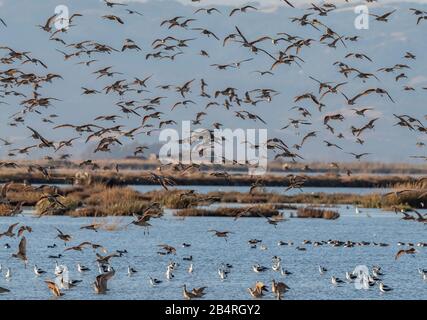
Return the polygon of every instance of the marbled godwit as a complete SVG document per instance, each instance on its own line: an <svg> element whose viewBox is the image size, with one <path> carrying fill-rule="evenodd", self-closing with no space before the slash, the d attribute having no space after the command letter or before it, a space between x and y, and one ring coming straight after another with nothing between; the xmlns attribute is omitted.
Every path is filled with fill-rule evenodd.
<svg viewBox="0 0 427 320"><path fill-rule="evenodd" d="M110 271L97 276L94 283L93 284L94 289L97 294L106 294L107 290L108 290L107 286L108 280L109 280L113 277L115 273L114 269L113 269Z"/></svg>
<svg viewBox="0 0 427 320"><path fill-rule="evenodd" d="M276 294L277 299L280 300L281 300L282 296L286 291L290 289L285 283L281 282L277 282L277 284L275 280L272 280L272 286L271 288L273 293Z"/></svg>
<svg viewBox="0 0 427 320"><path fill-rule="evenodd" d="M46 285L47 283L48 288L55 297L59 297L64 295L60 290L56 283L53 281L49 280L45 280Z"/></svg>

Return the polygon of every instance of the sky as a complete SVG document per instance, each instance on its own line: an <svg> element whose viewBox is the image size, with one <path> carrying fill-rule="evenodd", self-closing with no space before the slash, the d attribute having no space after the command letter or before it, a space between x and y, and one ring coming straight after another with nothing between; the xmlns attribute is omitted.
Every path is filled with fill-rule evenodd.
<svg viewBox="0 0 427 320"><path fill-rule="evenodd" d="M195 4L190 1L138 0L126 1L127 7L108 8L99 0L84 0L62 1L0 0L0 17L7 21L8 28L0 27L0 46L9 46L16 50L29 51L48 65L48 71L28 64L15 66L27 72L48 73L59 73L65 78L44 86L39 90L43 95L61 99L40 114L25 114L26 124L11 128L12 115L21 110L20 99L8 96L0 100L9 104L0 104L0 137L11 141L17 146L22 147L34 144L26 125L36 128L49 139L57 141L79 136L69 129L52 129L55 125L66 123L92 123L97 116L119 113L115 102L132 99L140 100L161 95L167 96L158 109L164 113L164 120L172 119L178 122L193 119L196 112L204 111L208 113L202 123L202 127L211 127L212 122L219 122L229 128L268 128L269 137L280 137L290 146L300 142L304 134L314 130L318 136L309 140L299 152L306 161L350 161L353 157L346 152L360 153L365 152L373 153L366 159L372 161L403 162L416 161L409 155L425 155L425 149L416 146L417 142L426 142L425 134L410 131L394 125L396 121L392 114L407 114L424 120L427 79L425 31L427 22L416 25L416 17L408 10L414 6L427 11L426 1L381 1L368 6L373 14L399 9L391 16L389 24L371 20L369 30L357 30L354 26L354 5L360 3L344 4L326 17L317 17L342 35L359 35L360 41L353 43L347 41L347 48L338 45L336 50L316 41L308 48L303 48L299 55L304 61L301 65L281 66L274 70L274 76L260 76L253 71L270 69L271 62L266 55L254 54L237 44L222 46L222 42L201 35L195 30L170 30L158 27L161 21L179 15L197 19L190 26L206 28L215 32L221 40L238 26L248 39L284 32L318 40L320 33L312 28L298 26L290 21L291 17L301 16L312 1L292 1L298 8L292 9L280 1L271 0L255 1L205 1ZM75 19L76 26L60 36L66 43L93 40L120 49L125 39L130 38L142 48L142 52L130 51L94 56L98 61L89 67L76 64L88 58L82 57L64 61L63 56L56 49L69 53L71 49L49 39L49 34L35 26L45 22L59 4L67 5L71 13L78 12L84 15ZM353 96L362 90L373 87L387 88L396 103L377 96L364 97L355 107L369 107L375 109L362 117L354 114L341 95L329 95L324 100L326 107L320 112L310 102L294 103L294 97L307 92L318 94L318 86L309 76L325 81L338 82L349 82L343 90L349 96ZM234 106L230 112L220 107L204 110L207 101L198 96L199 81L202 77L208 84L208 92L234 86L243 97L244 92L257 88L271 88L280 93L271 102L242 107ZM81 95L83 86L101 91L114 81L124 79L132 81L134 77L143 78L150 76L148 92L140 96L120 97L103 93L91 96ZM153 39L172 35L178 38L197 38L173 61L144 58L146 54L155 51L150 47ZM196 78L190 98L197 104L171 110L171 106L180 99L176 92L165 92L155 86L168 84L179 85ZM353 67L378 75L380 81L369 79L365 83L351 75L349 80L338 74L332 63L343 60ZM109 154L98 154L99 157L126 155L136 145L149 145L158 143L158 136L155 132L152 136L140 135L134 140L122 139L124 147ZM299 112L290 109L296 105L307 108L311 112L310 125L281 130L291 119L301 119ZM394 74L377 73L378 68L393 66L397 63L408 63L412 69L405 71L407 78L396 83ZM85 136L75 142L75 147L60 151L71 153L77 158L92 155L93 143L85 144ZM375 128L363 134L364 145L358 145L349 126L359 127L378 117ZM233 116L233 111L244 109L259 115L267 123L242 121ZM264 10L227 17L231 7L253 3ZM333 122L335 135L324 129L323 119L326 114L342 113L346 119L342 122ZM93 72L105 66L113 66L114 70L123 73L112 78L97 80ZM99 122L106 126L121 124L127 129L135 128L142 120L124 116L115 123ZM250 58L254 60L226 71L215 70L210 64L225 64ZM194 14L196 7L209 7L214 4L223 14ZM372 59L372 63L343 57L350 52L363 52ZM268 41L261 46L276 55L287 46L283 43L275 46ZM114 14L123 18L125 22L124 26L100 18L106 14ZM323 139L338 144L345 150L324 147ZM412 61L401 59L407 50L414 53L418 58ZM53 112L58 115L52 124L41 121ZM0 156L5 159L11 147L0 146ZM144 16L128 15L124 8L133 8ZM202 48L211 54L208 59L197 54ZM416 90L410 93L402 89L404 85L413 86ZM29 154L30 158L42 157L45 153L36 152ZM0 64L0 70L8 70L10 66ZM336 138L337 133L342 133L345 139ZM0 57L6 54L6 50L0 50ZM28 94L32 91L22 88Z"/></svg>
<svg viewBox="0 0 427 320"><path fill-rule="evenodd" d="M250 4L255 4L259 7L266 7L273 6L279 8L283 4L283 0L266 0L256 1L234 0L204 0L199 2L195 2L188 0L179 0L177 1L185 5L199 6L210 5L240 6ZM401 3L407 3L422 4L427 2L426 0L380 0L378 4ZM290 1L293 5L297 7L301 7L307 4L316 3L314 4L323 3L326 1L312 0L296 0ZM350 4L366 3L362 0L356 1L337 0L339 1L329 1L332 3L339 5L347 5L350 1ZM115 2L128 3L137 2L141 3L145 3L150 0L123 0L121 1L117 1ZM166 1L164 0L158 0L161 1Z"/></svg>

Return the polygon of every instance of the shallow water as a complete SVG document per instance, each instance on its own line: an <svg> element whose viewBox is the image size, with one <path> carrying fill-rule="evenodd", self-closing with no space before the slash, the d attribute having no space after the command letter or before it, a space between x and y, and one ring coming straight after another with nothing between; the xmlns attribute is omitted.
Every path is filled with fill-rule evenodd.
<svg viewBox="0 0 427 320"><path fill-rule="evenodd" d="M337 193L365 194L378 193L384 194L391 190L387 188L369 188L347 187L305 187L300 190L298 189L293 189L286 191L286 187L279 187L273 186L271 187L265 187L262 189L266 192L290 195L293 195L301 193L319 193L321 192L330 194ZM192 189L201 194L205 194L211 192L243 192L241 193L249 192L251 186L221 186L209 185L205 186L195 185L188 185L184 186L177 186L170 189L188 190ZM158 190L163 190L162 186L158 185L130 185L128 186L142 193ZM71 185L63 184L51 184L62 188L71 187ZM40 184L34 184L35 187L42 185Z"/></svg>
<svg viewBox="0 0 427 320"><path fill-rule="evenodd" d="M321 192L330 194L335 193L367 194L376 193L387 193L390 189L382 188L360 188L348 187L344 188L340 187L305 187L301 190L297 189L293 189L286 191L286 187L274 187L265 187L262 189L266 192L281 194L292 195L303 193L317 193ZM192 189L197 190L198 193L203 194L220 191L221 192L240 192L244 193L249 192L251 186L190 186L178 186L174 188L184 190ZM155 190L162 190L162 187L159 185L131 185L129 186L140 192L147 192Z"/></svg>
<svg viewBox="0 0 427 320"><path fill-rule="evenodd" d="M54 259L47 259L48 255L62 253L63 257L57 261L68 266L71 278L84 280L76 288L64 291L65 295L60 299L182 299L181 286L185 283L188 287L208 286L206 299L250 299L246 289L258 280L269 283L273 279L284 281L292 288L286 295L286 299L427 299L427 284L418 273L417 268L427 268L427 248L416 248L420 252L414 256L404 256L395 262L394 255L400 248L396 242L425 242L426 226L416 222L400 220L394 213L363 209L361 214L356 215L353 208L340 207L341 218L334 221L306 219L290 219L274 227L261 218L243 218L236 221L229 218L196 217L183 220L175 217L169 212L161 219L153 220L150 233L145 235L142 228L132 225L125 230L96 232L78 229L83 225L94 221L90 218L48 217L39 219L29 216L0 219L0 230L6 230L9 224L18 222L33 226L33 232L27 235L29 264L26 270L20 261L9 257L17 248L19 239L0 238L0 262L3 267L0 286L10 289L10 293L0 295L0 299L52 299L51 295L42 279L53 279ZM126 249L130 253L120 258L112 258L112 264L117 273L109 283L109 292L105 295L96 295L90 286L98 272L93 249L86 249L82 252L71 251L63 252L64 245L56 236L55 226L74 237L68 247L88 240L106 246L110 251ZM380 265L384 273L383 282L395 290L382 294L376 286L368 290L356 290L354 284L347 283L340 287L333 286L330 281L331 274L345 280L345 271L352 271L358 265ZM353 248L305 245L307 252L294 249L305 239L318 240L336 239L341 240L386 242L390 247L369 246ZM284 277L271 269L271 258L275 255L281 257L283 266L294 274ZM233 267L228 279L221 281L217 273L220 262L231 263ZM166 243L177 248L177 255L161 256L157 254L158 244ZM172 260L181 264L174 273L175 278L168 282L165 277L166 265ZM208 229L229 230L233 232L226 241L207 232ZM246 242L253 238L262 239L268 250L252 249ZM256 263L269 267L268 271L261 273L252 272L252 265ZM90 272L81 275L76 269L77 261L91 268ZM33 271L34 263L48 272L46 276L36 277ZM189 263L181 258L193 255L194 272L190 275L187 271ZM160 279L164 282L157 287L151 287L148 281L149 276ZM131 277L127 276L128 264L140 271ZM321 276L316 268L319 264L328 268L327 274ZM278 240L295 242L293 246L277 246ZM4 277L6 266L12 270L12 278L8 281ZM130 218L108 218L109 221L128 223ZM184 248L180 245L184 242L190 243L192 247ZM58 245L56 249L47 249L53 242ZM4 243L10 243L11 249L4 249ZM269 293L266 298L272 298Z"/></svg>

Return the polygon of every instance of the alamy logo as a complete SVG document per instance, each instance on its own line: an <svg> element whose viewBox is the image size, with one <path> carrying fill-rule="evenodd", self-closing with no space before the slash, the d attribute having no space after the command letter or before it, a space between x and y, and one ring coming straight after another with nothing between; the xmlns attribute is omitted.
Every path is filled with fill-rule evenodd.
<svg viewBox="0 0 427 320"><path fill-rule="evenodd" d="M369 276L370 276L369 272L369 268L365 265L359 265L354 269L353 274L357 276L357 277L354 281L355 288L358 290L365 289L365 290L369 289Z"/></svg>
<svg viewBox="0 0 427 320"><path fill-rule="evenodd" d="M54 25L57 30L65 30L69 28L69 10L67 6L63 5L59 5L55 7L55 11L54 12L56 15L56 17Z"/></svg>
<svg viewBox="0 0 427 320"><path fill-rule="evenodd" d="M175 129L165 129L160 132L159 139L160 142L165 142L159 153L159 159L163 164L167 164L180 162L184 164L201 164L205 163L218 164L228 164L226 163L238 164L247 166L251 175L261 175L266 173L267 167L267 129L219 129L211 130L198 128L193 131L191 130L190 121L182 121L181 134Z"/></svg>
<svg viewBox="0 0 427 320"><path fill-rule="evenodd" d="M60 288L64 289L68 289L69 279L69 272L68 267L64 265L60 265L59 267L61 271L62 272L58 273L56 277L54 283Z"/></svg>
<svg viewBox="0 0 427 320"><path fill-rule="evenodd" d="M354 21L354 25L357 30L368 30L369 28L369 8L365 5L360 5L355 7L354 12L358 15Z"/></svg>

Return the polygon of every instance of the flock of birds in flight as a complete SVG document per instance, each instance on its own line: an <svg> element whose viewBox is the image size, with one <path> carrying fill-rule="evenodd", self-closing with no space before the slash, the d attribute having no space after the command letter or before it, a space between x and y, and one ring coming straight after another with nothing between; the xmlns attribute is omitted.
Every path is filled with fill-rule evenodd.
<svg viewBox="0 0 427 320"><path fill-rule="evenodd" d="M76 12L68 18L68 27L56 30L54 25L60 18L55 14L37 27L47 34L47 39L60 47L55 49L64 59L64 63L74 62L88 68L97 81L108 80L108 84L101 88L81 87L81 96L105 95L118 96L117 113L98 116L89 123L58 123L60 115L46 112L59 98L42 95L43 88L63 79L63 75L43 72L49 69L47 63L36 57L30 52L1 44L0 51L4 54L0 59L0 104L16 104L8 100L17 99L20 110L9 117L8 125L12 127L25 126L34 141L31 145L19 146L5 138L0 139L7 151L8 158L24 155L30 156L33 150L40 149L53 152L45 158L51 161L58 151L73 147L76 141L95 142L94 153L111 151L111 147L124 144L124 139L134 140L140 134L149 136L163 128L177 124L172 113L179 109L199 105L194 94L204 101L204 110L195 112L192 125L201 125L211 110L224 109L238 119L259 122L266 126L266 122L256 110L262 111L260 105L272 102L281 93L275 89L262 87L242 91L233 87L211 89L206 78L191 78L180 84L165 83L153 88L150 83L156 75L146 75L129 79L113 66L102 65L102 55L125 54L129 51L145 52L146 63L153 59L175 61L187 53L186 49L195 45L199 36L219 43L221 47L238 46L245 48L248 56L228 63L209 63L210 67L223 71L239 69L256 61L265 61L266 69L253 71L261 81L283 71L284 66L303 68L305 62L303 53L317 43L333 49L346 49L360 41L360 36L344 35L329 26L325 18L338 8L333 4L326 2L320 5L311 4L302 16L291 18L290 22L313 32L313 39L283 32L251 39L237 24L229 34L223 37L215 31L203 28L203 15L226 15L223 11L215 7L197 8L192 17L177 16L164 19L159 27L168 30L171 35L153 40L149 51L134 39L126 38L121 48L115 48L107 44L84 39L76 43L68 43L65 39L84 17ZM378 85L381 75L392 76L397 84L409 78L412 61L416 60L416 54L408 51L402 53L402 60L391 66L382 67L373 72L352 66L352 61L357 61L370 67L375 61L365 53L348 51L341 60L332 64L343 81L331 82L314 75L308 76L315 89L300 93L294 97L292 110L298 112L298 117L290 119L280 130L310 128L314 112L321 114L323 126L332 138L345 139L344 132L337 132L334 124L348 119L341 113L327 113L327 99L333 96L341 98L343 103L362 120L375 108L363 106L364 97L377 96L390 103L398 103L389 90ZM307 142L320 134L319 130L308 130L297 144L290 146L278 136L267 140L267 148L275 153L275 158L297 160L303 158L299 152ZM127 23L125 14L141 20L145 14L131 8L128 4L103 0L110 13L100 17L119 27ZM114 276L115 270L109 263L110 258L122 256L119 251L105 256L95 253L100 271L93 285L97 293L107 293L107 281ZM28 114L40 116L43 123L53 126L54 133L49 136L58 136L57 130L67 129L75 135L65 140L56 141L26 123ZM394 114L396 125L415 132L426 133L427 129L420 120L407 114ZM370 118L361 126L350 125L349 131L357 144L364 145L364 134L374 129L379 118ZM21 237L18 252L12 256L27 263L25 232L32 232L31 226L20 225L17 236ZM149 228L149 220L160 215L155 203L141 216L136 215L133 224ZM46 279L47 286L55 296L62 296L61 289L76 286L75 282L60 283ZM230 19L259 10L254 4L231 9L227 15ZM158 173L150 173L149 177L167 189L174 184L173 180ZM381 268L376 267L367 284L379 283L381 292L392 290L380 281ZM289 288L285 283L272 281L271 290L279 300ZM205 294L205 287L189 290L184 285L183 296L188 299L199 298ZM396 10L371 15L377 23L386 23L392 20ZM262 297L267 289L265 284L258 282L248 290L252 297ZM415 16L415 24L421 26L427 18L427 11L411 8L409 12ZM65 251L80 251L88 247L103 250L103 246L89 242L84 242L77 246L68 247ZM60 196L54 189L43 196L53 205L61 205ZM48 178L51 168L32 164L27 167L29 172L39 172ZM325 147L345 151L340 143L324 138ZM360 92L351 94L352 81L369 85ZM291 187L300 188L304 181L304 177L292 176L290 180ZM225 279L233 266L223 265L217 270L221 279ZM128 128L117 121L138 119L140 124L134 128ZM11 160L0 162L0 168L16 168L22 165ZM370 156L369 152L346 152L357 160ZM20 223L14 223L0 237L15 237L14 228ZM167 266L166 278L170 280L177 265L173 262ZM177 29L189 33L189 38L180 39L172 33ZM197 53L207 61L211 61L211 53L201 48ZM8 32L7 18L1 17L0 33ZM57 237L67 243L72 237L58 229ZM280 258L274 257L272 270L285 272L280 267ZM210 230L215 236L227 239L228 231ZM395 259L403 255L417 253L414 248L399 251ZM147 147L141 144L133 152L133 156L142 155ZM197 166L174 165L175 169L182 171L197 168ZM82 161L81 166L95 168L96 164L90 159ZM175 253L176 249L162 244L165 254ZM2 201L7 199L8 183L2 187ZM283 4L291 10L297 10L291 1L283 0ZM175 94L175 101L168 107L165 102L170 98L168 94ZM264 272L266 268L255 264L254 272ZM403 90L409 92L417 89L405 83ZM64 268L57 264L55 275L60 276ZM97 225L89 225L81 228L97 231ZM46 272L34 265L36 276ZM344 281L332 276L332 284L339 284ZM161 280L150 278L152 286L160 284ZM209 126L218 129L224 124L215 122ZM151 90L162 91L161 95L150 95ZM62 154L59 159L69 159L72 154ZM78 271L85 272L88 268L79 264ZM347 280L354 280L354 274L347 273ZM14 214L22 213L22 207L16 207ZM25 67L33 66L35 71L26 71ZM318 267L321 274L326 272L325 267ZM137 271L129 266L129 275ZM8 292L7 288L0 288L0 293ZM426 279L426 271L421 269L422 276ZM215 172L219 177L227 172ZM8 269L7 278L12 275ZM417 142L420 147L425 144Z"/></svg>

